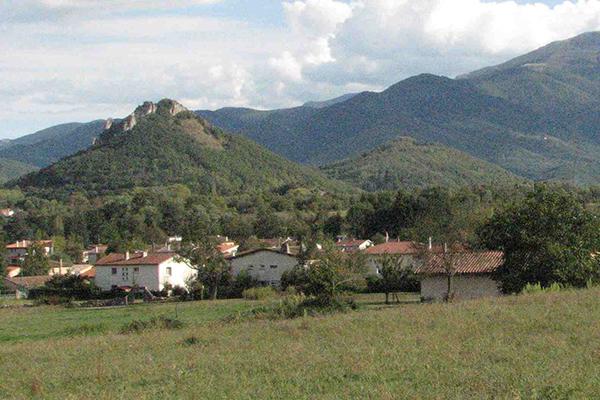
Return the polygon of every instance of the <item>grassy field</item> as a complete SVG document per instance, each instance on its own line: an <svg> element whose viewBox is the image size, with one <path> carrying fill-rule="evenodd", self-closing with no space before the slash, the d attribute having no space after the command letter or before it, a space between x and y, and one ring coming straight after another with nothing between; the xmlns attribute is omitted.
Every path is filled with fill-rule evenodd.
<svg viewBox="0 0 600 400"><path fill-rule="evenodd" d="M315 399L367 398L374 399L570 399L600 398L600 289L591 289L452 304L403 304L383 307L377 303L382 297L362 297L365 307L358 311L324 317L279 321L256 320L224 322L222 318L254 307L257 303L238 300L179 304L177 314L187 326L178 330L154 330L143 333L119 334L124 322L161 315L175 317L174 305L140 305L125 309L83 310L48 307L34 308L0 309L0 398L81 399L163 399L233 399Z"/></svg>

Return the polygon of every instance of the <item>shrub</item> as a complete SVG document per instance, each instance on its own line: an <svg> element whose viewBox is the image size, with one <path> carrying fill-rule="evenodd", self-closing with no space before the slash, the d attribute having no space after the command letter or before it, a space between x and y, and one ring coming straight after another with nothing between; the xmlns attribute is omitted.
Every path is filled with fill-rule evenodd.
<svg viewBox="0 0 600 400"><path fill-rule="evenodd" d="M63 332L68 336L73 336L86 335L105 332L107 329L105 325L101 324L85 324L80 326L67 328Z"/></svg>
<svg viewBox="0 0 600 400"><path fill-rule="evenodd" d="M357 309L357 305L352 298L339 296L332 300L327 297L308 297L301 294L299 295L291 295L283 298L279 301L270 305L258 307L246 313L237 315L237 317L250 317L260 319L292 319L302 317L329 314Z"/></svg>
<svg viewBox="0 0 600 400"><path fill-rule="evenodd" d="M558 283L553 283L547 287L542 287L541 283L538 282L533 284L529 283L522 289L521 293L524 294L546 293L555 292L559 292L566 289L566 287Z"/></svg>
<svg viewBox="0 0 600 400"><path fill-rule="evenodd" d="M28 299L48 298L52 297L71 298L77 300L84 300L95 299L101 297L101 290L92 283L81 277L74 275L55 275L42 287L29 290Z"/></svg>
<svg viewBox="0 0 600 400"><path fill-rule="evenodd" d="M134 320L122 326L121 331L119 331L123 334L138 333L149 330L156 329L180 329L185 325L182 321L175 319L168 318L163 316L158 317L154 317L149 320Z"/></svg>
<svg viewBox="0 0 600 400"><path fill-rule="evenodd" d="M242 292L242 297L247 300L263 300L272 299L276 297L278 293L275 289L270 286L266 286L262 287L256 287L247 289Z"/></svg>

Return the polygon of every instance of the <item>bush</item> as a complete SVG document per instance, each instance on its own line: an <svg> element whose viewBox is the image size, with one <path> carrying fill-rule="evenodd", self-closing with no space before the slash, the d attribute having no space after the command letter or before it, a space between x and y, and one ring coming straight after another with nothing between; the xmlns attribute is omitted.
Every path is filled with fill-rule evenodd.
<svg viewBox="0 0 600 400"><path fill-rule="evenodd" d="M42 305L61 305L68 306L72 304L72 299L68 297L63 297L55 295L50 295L48 296L41 296L33 298L33 304L37 306Z"/></svg>
<svg viewBox="0 0 600 400"><path fill-rule="evenodd" d="M541 283L539 282L533 284L529 283L522 289L521 294L549 293L554 292L559 292L566 289L566 287L558 283L553 283L547 287L542 287Z"/></svg>
<svg viewBox="0 0 600 400"><path fill-rule="evenodd" d="M102 333L107 331L107 327L102 324L86 324L76 327L66 328L64 331L65 335L69 336L90 335L88 334Z"/></svg>
<svg viewBox="0 0 600 400"><path fill-rule="evenodd" d="M278 294L276 290L270 286L266 286L262 287L256 287L244 290L242 293L242 297L247 300L264 300L271 299L275 298Z"/></svg>
<svg viewBox="0 0 600 400"><path fill-rule="evenodd" d="M332 300L326 297L308 297L301 294L287 296L276 303L266 306L258 307L246 313L240 314L236 317L248 317L260 319L291 319L309 316L315 316L358 309L357 303L351 298L339 296Z"/></svg>
<svg viewBox="0 0 600 400"><path fill-rule="evenodd" d="M149 320L135 320L123 325L120 332L123 334L135 333L139 333L145 331L153 329L180 329L185 325L182 321L175 319L168 318L163 316L158 317L154 317Z"/></svg>
<svg viewBox="0 0 600 400"><path fill-rule="evenodd" d="M28 293L28 298L34 300L42 298L47 298L56 297L73 299L78 300L86 300L95 299L101 297L101 290L92 283L81 277L74 275L56 275L51 278L43 287L31 289Z"/></svg>

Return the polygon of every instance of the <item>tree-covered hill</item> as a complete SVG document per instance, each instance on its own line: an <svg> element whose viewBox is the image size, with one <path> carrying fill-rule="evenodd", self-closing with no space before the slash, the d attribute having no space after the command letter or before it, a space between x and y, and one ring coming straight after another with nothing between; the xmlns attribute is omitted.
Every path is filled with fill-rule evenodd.
<svg viewBox="0 0 600 400"><path fill-rule="evenodd" d="M15 160L7 159L0 158L0 184L24 175L37 169L35 166L29 165Z"/></svg>
<svg viewBox="0 0 600 400"><path fill-rule="evenodd" d="M368 191L410 189L423 188L438 186L449 188L483 185L489 186L502 183L518 183L524 181L498 166L471 156L467 154L441 145L428 143L420 143L411 138L401 138L369 152L338 162L322 167L322 171L332 178L347 182Z"/></svg>
<svg viewBox="0 0 600 400"><path fill-rule="evenodd" d="M224 133L171 100L163 100L157 104L146 103L130 116L103 133L98 144L10 184L30 192L51 195L76 191L85 191L91 196L128 190L134 187L150 187L182 183L199 192L229 195L245 191L277 189L284 186L317 188L332 191L349 189L345 184L328 179L318 171L294 163L274 154L245 138Z"/></svg>
<svg viewBox="0 0 600 400"><path fill-rule="evenodd" d="M98 120L88 123L69 123L59 125L10 141L8 145L0 148L0 158L15 160L41 168L49 165L65 157L73 154L81 150L86 149L92 145L94 138L97 138L102 132L105 120Z"/></svg>
<svg viewBox="0 0 600 400"><path fill-rule="evenodd" d="M371 150L399 137L412 137L418 140L442 144L495 164L517 175L534 180L558 180L581 184L600 182L600 137L597 133L600 126L598 55L600 33L592 33L550 45L502 65L458 79L452 79L426 74L410 78L396 84L381 93L365 92L338 103L317 109L302 107L286 110L264 111L229 109L201 113L210 121L227 129L244 134L276 152L299 162L322 165Z"/></svg>

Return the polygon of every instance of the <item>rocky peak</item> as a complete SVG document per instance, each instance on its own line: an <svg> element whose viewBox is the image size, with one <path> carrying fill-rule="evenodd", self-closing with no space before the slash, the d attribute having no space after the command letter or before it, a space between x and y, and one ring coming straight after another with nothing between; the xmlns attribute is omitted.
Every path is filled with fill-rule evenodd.
<svg viewBox="0 0 600 400"><path fill-rule="evenodd" d="M141 119L149 115L154 114L173 116L185 111L189 110L175 100L167 99L163 99L157 103L146 101L135 109L134 112L118 122L115 122L110 118L106 121L104 129L106 131L113 130L117 130L122 132L126 132L134 128Z"/></svg>

